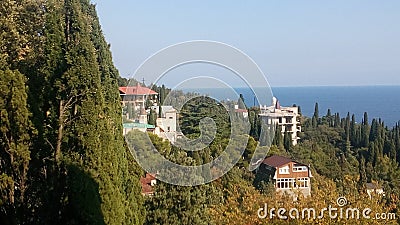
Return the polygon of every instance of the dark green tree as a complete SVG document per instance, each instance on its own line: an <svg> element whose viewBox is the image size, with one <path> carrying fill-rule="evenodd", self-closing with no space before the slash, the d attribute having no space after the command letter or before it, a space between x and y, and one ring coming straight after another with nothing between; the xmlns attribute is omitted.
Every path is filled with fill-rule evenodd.
<svg viewBox="0 0 400 225"><path fill-rule="evenodd" d="M0 69L8 67L13 69L3 75L12 80L18 91L13 90L11 95L7 88L0 90L8 93L7 98L2 96L1 102L18 102L18 114L11 123L13 132L20 132L20 137L13 140L17 143L21 141L25 146L18 144L17 153L24 153L24 157L20 156L11 160L20 164L14 173L24 175L24 182L18 181L22 189L26 190L26 213L17 216L15 223L32 224L141 224L143 220L143 210L137 174L132 173L130 158L122 137L121 110L118 88L118 73L112 63L111 54L102 34L94 6L86 0L8 1L0 2L0 17L2 29L0 33ZM33 124L37 131L37 135L31 134L28 122L18 121L26 117L24 100L32 113ZM24 99L25 86L17 70L27 77L28 91L28 99ZM7 173L7 177L1 176L10 184L14 178ZM25 125L25 134L18 131L20 125ZM12 211L1 210L8 215L13 215ZM32 150L30 155L31 161L27 164L30 149ZM8 107L10 115L16 113ZM18 189L15 196L21 197ZM8 161L3 156L0 160Z"/></svg>
<svg viewBox="0 0 400 225"><path fill-rule="evenodd" d="M247 109L247 107L246 107L244 98L242 94L240 94L238 101L238 108L241 109Z"/></svg>
<svg viewBox="0 0 400 225"><path fill-rule="evenodd" d="M370 129L369 125L368 116L367 112L365 112L361 127L361 146L364 147L368 147L369 143L369 137Z"/></svg>
<svg viewBox="0 0 400 225"><path fill-rule="evenodd" d="M152 109L150 109L150 112L148 116L148 124L155 125L156 125L157 116L156 112Z"/></svg>
<svg viewBox="0 0 400 225"><path fill-rule="evenodd" d="M291 151L293 147L293 144L291 134L290 132L285 131L283 140L284 146L284 147L286 150L287 151Z"/></svg>
<svg viewBox="0 0 400 225"><path fill-rule="evenodd" d="M315 103L314 113L312 119L312 123L313 127L316 127L319 123L319 108L318 103Z"/></svg>
<svg viewBox="0 0 400 225"><path fill-rule="evenodd" d="M26 208L27 203L26 198L26 191L28 187L28 172L30 161L30 149L32 145L31 139L35 133L31 122L27 104L27 96L25 82L25 77L17 71L6 70L0 70L0 162L0 220L5 223L16 224L22 223Z"/></svg>

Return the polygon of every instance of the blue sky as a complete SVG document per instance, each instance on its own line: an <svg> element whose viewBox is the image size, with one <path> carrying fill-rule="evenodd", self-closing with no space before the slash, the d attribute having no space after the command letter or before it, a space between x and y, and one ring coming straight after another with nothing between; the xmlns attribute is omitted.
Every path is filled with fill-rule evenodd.
<svg viewBox="0 0 400 225"><path fill-rule="evenodd" d="M92 0L96 5L104 33L113 53L114 61L122 76L126 77L131 76L139 65L155 52L170 45L185 41L202 39L223 42L238 48L253 58L265 74L271 86L353 85L400 85L400 1L395 0L375 1L366 0L302 1L164 1ZM199 69L201 75L211 75L217 71L205 66ZM205 74L209 70L210 74Z"/></svg>

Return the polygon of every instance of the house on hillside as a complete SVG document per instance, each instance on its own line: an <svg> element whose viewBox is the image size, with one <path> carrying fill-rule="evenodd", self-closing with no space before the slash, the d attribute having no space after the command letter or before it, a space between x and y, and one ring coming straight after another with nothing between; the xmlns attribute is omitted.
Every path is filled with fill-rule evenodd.
<svg viewBox="0 0 400 225"><path fill-rule="evenodd" d="M372 198L373 194L379 195L381 196L385 196L385 194L383 188L379 185L375 183L366 183L366 190L369 197Z"/></svg>
<svg viewBox="0 0 400 225"><path fill-rule="evenodd" d="M138 82L137 85L133 86L123 87L119 87L120 94L123 107L129 107L127 106L132 107L132 109L136 110L140 110L146 106L146 102L149 100L152 104L157 104L158 93L146 87L142 87Z"/></svg>
<svg viewBox="0 0 400 225"><path fill-rule="evenodd" d="M299 134L301 131L300 116L298 107L282 107L279 101L274 97L272 106L260 106L261 113L259 114L260 118L265 122L263 123L270 125L275 124L273 125L278 125L281 130L283 136L287 131L291 136L293 146L296 145L299 139Z"/></svg>
<svg viewBox="0 0 400 225"><path fill-rule="evenodd" d="M140 178L140 182L142 190L142 195L145 196L150 196L154 195L154 187L156 184L156 176L152 174L148 173L146 173L146 176Z"/></svg>
<svg viewBox="0 0 400 225"><path fill-rule="evenodd" d="M305 197L311 196L311 181L312 175L309 166L306 165L283 156L274 155L265 159L260 166L259 173L268 173L273 180L276 191L283 194L284 193L291 195L295 197L300 191Z"/></svg>

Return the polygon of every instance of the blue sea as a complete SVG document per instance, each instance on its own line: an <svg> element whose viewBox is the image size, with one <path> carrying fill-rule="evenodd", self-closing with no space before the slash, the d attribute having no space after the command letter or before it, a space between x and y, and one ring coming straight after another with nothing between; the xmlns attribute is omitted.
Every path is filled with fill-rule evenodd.
<svg viewBox="0 0 400 225"><path fill-rule="evenodd" d="M301 107L303 115L313 116L315 103L318 102L320 116L326 115L328 109L331 109L332 113L338 112L341 117L345 117L348 112L355 114L357 122L361 122L364 112L367 112L370 121L374 118L381 118L387 126L391 127L400 121L400 86L325 86L321 87L272 87L273 94L280 102L281 106L291 106L295 104ZM259 105L254 99L254 93L249 88L235 88L235 90L243 95L247 106ZM220 99L224 99L227 91L223 90L217 90L213 89L212 94Z"/></svg>

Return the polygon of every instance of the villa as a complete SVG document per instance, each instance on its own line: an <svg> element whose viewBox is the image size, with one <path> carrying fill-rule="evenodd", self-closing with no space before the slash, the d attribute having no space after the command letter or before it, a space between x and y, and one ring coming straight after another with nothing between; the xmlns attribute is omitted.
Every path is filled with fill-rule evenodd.
<svg viewBox="0 0 400 225"><path fill-rule="evenodd" d="M152 105L153 104L157 104L158 93L146 87L142 87L138 82L136 86L120 87L119 86L120 95L122 99L122 103L124 107L128 106L128 104L132 104L130 105L136 110L140 110L141 108L145 108L147 100L148 101L150 101Z"/></svg>
<svg viewBox="0 0 400 225"><path fill-rule="evenodd" d="M285 193L292 196L297 196L296 192L297 193L301 193L305 197L311 196L311 181L312 175L309 166L298 162L286 157L275 155L267 158L262 162L260 172L264 172L270 174L273 180L276 191L280 193Z"/></svg>
<svg viewBox="0 0 400 225"><path fill-rule="evenodd" d="M295 146L298 142L299 138L299 134L301 131L300 116L298 107L295 106L291 107L282 107L279 101L274 97L272 106L260 106L261 113L259 115L264 122L269 125L273 124L277 124L283 136L287 131L291 135L292 143Z"/></svg>

